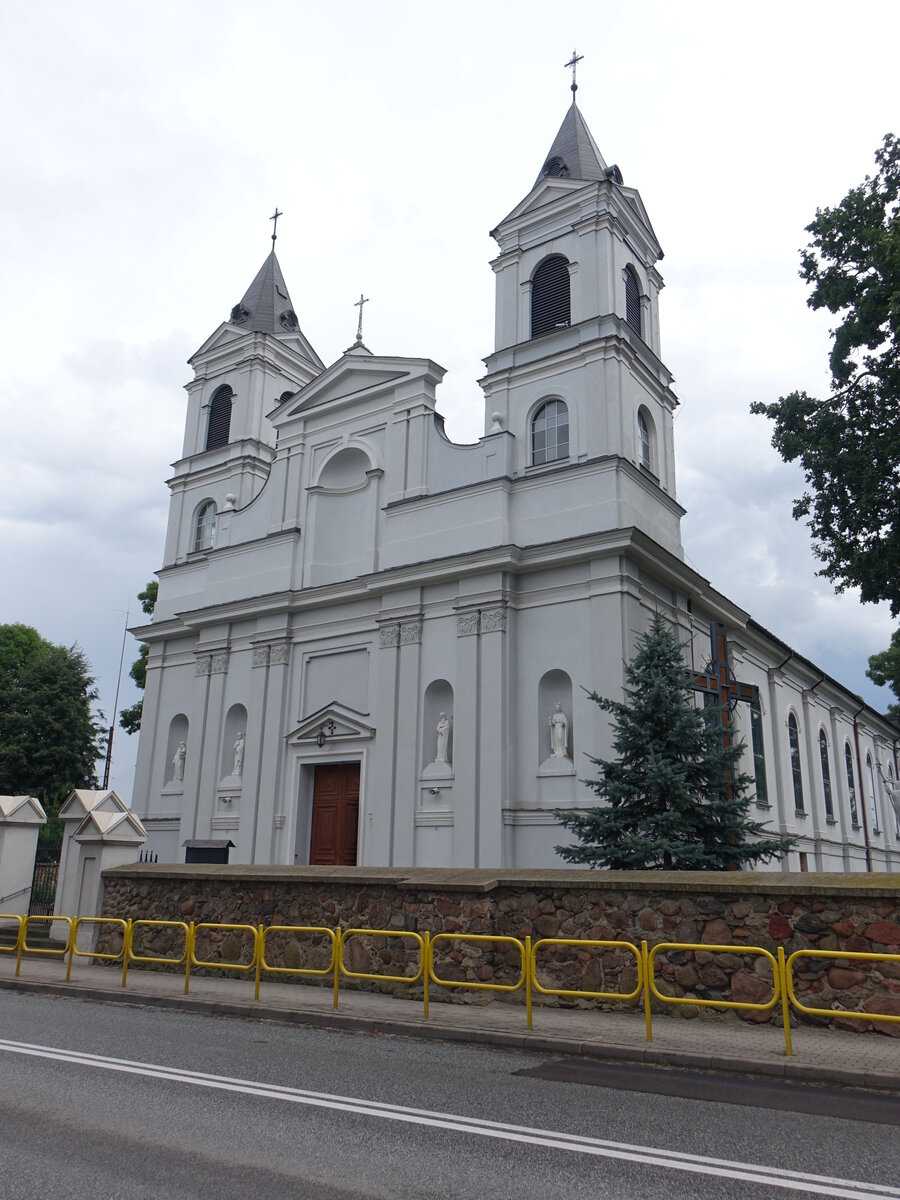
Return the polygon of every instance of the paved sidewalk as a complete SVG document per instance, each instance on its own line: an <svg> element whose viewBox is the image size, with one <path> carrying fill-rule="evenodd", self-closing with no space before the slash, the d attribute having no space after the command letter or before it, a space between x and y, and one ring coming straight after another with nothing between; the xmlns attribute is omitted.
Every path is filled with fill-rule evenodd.
<svg viewBox="0 0 900 1200"><path fill-rule="evenodd" d="M654 1014L652 1044L647 1044L642 1010L607 1012L534 1006L532 1032L527 1030L524 1006L499 1002L467 1004L442 1002L440 988L433 988L429 1021L424 1020L422 1002L356 990L352 981L343 981L338 1010L333 1009L333 989L280 982L263 976L258 1004L253 1002L253 978L191 976L190 995L184 996L184 975L130 969L126 989L121 988L121 969L74 960L71 983L65 983L65 964L61 959L25 958L17 980L14 954L0 954L0 988L128 1004L139 1004L241 1018L276 1021L359 1032L369 1032L533 1050L539 1053L778 1077L792 1080L894 1090L900 1095L900 1038L875 1033L859 1034L802 1026L793 1029L793 1058L785 1056L782 1030L773 1026L752 1024L711 1012L694 1019Z"/></svg>

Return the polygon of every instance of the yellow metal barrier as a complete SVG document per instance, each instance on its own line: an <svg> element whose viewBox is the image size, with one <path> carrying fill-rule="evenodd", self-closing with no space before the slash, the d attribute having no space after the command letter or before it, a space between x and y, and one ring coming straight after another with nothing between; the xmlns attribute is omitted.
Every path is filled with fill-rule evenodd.
<svg viewBox="0 0 900 1200"><path fill-rule="evenodd" d="M309 927L276 925L267 927L259 926L259 934L258 967L254 999L259 1000L259 975L261 971L277 974L283 974L322 977L329 975L335 969L337 941L335 931L327 927ZM324 935L330 939L330 956L328 964L323 968L299 967L295 968L274 966L267 963L265 959L265 945L267 937L273 933L284 933Z"/></svg>
<svg viewBox="0 0 900 1200"><path fill-rule="evenodd" d="M336 957L337 969L335 973L335 1008L338 1002L338 981L340 974L350 979L372 980L378 982L394 982L413 985L425 976L424 991L424 1017L428 1017L429 998L428 993L429 940L428 933L421 935L416 932L401 930L383 930L363 928L353 928L337 932L339 936L336 942ZM354 936L399 938L415 941L419 949L419 964L415 975L395 975L367 972L356 972L347 968L343 960L344 947L348 939Z"/></svg>
<svg viewBox="0 0 900 1200"><path fill-rule="evenodd" d="M527 935L524 941L510 936L448 933L439 933L432 936L430 940L428 963L428 973L432 982L440 986L503 992L514 992L525 986L527 1025L528 1029L532 1028L532 971L530 965L532 961L531 937ZM441 941L453 942L510 944L516 946L521 955L521 970L518 980L513 984L502 984L481 982L446 980L437 976L434 970L434 946Z"/></svg>
<svg viewBox="0 0 900 1200"><path fill-rule="evenodd" d="M238 923L192 923L189 932L188 952L185 985L185 994L188 993L191 967L221 970L233 970L246 972L255 971L258 979L259 973L259 931L260 927ZM195 953L197 934L202 930L213 930L211 929L238 931L251 934L253 941L253 952L249 963L223 962L208 961L197 959Z"/></svg>
<svg viewBox="0 0 900 1200"><path fill-rule="evenodd" d="M0 922L9 921L16 921L16 935L15 942L9 946L0 945L0 953L5 953L16 954L18 949L22 934L24 918L21 914L0 914Z"/></svg>
<svg viewBox="0 0 900 1200"><path fill-rule="evenodd" d="M643 990L644 982L641 955L636 946L629 942L621 941L589 940L554 938L543 938L534 943L531 953L532 986L539 992L548 995L628 1002L637 998ZM637 975L637 983L633 990L627 993L553 988L547 988L540 984L537 977L537 954L542 947L551 945L572 946L585 949L590 948L617 949L627 951L634 956Z"/></svg>
<svg viewBox="0 0 900 1200"><path fill-rule="evenodd" d="M759 947L747 946L730 946L710 944L658 943L646 956L646 975L645 1008L648 1027L648 1041L652 1040L650 1025L649 993L664 1003L761 1012L770 1011L775 1008L782 994L782 973L777 959L769 951ZM771 963L773 974L773 997L765 1002L733 1001L667 996L659 992L655 984L654 965L657 954L669 950L697 952L724 953L742 956L751 955L764 958ZM787 1023L785 1038L787 1047L791 1032ZM646 941L641 948L646 955Z"/></svg>
<svg viewBox="0 0 900 1200"><path fill-rule="evenodd" d="M18 943L17 952L16 976L19 976L23 953L27 953L48 956L64 957L68 954L70 946L74 919L66 916L45 915L24 917ZM30 924L38 922L49 924L62 923L67 926L67 933L65 946L61 948L41 948L28 946L27 941L28 928Z"/></svg>
<svg viewBox="0 0 900 1200"><path fill-rule="evenodd" d="M126 984L129 962L136 962L149 964L178 966L186 962L185 995L188 991L189 955L191 943L191 927L183 921L140 919L130 921L126 936L127 942L123 966L122 987ZM178 958L156 956L136 955L133 950L135 930L145 927L172 928L183 930L185 937L185 949Z"/></svg>
<svg viewBox="0 0 900 1200"><path fill-rule="evenodd" d="M128 933L130 922L119 918L87 917L83 918L77 917L73 920L72 933L70 940L66 981L70 981L73 960L75 956L108 961L118 961L125 958L128 946ZM91 951L81 951L77 949L77 939L79 930L83 926L101 926L103 925L115 925L120 927L122 931L122 947L118 952L114 953Z"/></svg>
<svg viewBox="0 0 900 1200"><path fill-rule="evenodd" d="M885 961L900 965L900 954L884 954L872 952L860 952L802 949L791 954L786 963L785 974L785 988L790 1002L799 1012L814 1016L823 1016L833 1019L838 1016L851 1019L881 1021L900 1024L900 1016L881 1013L859 1012L854 1010L838 1009L824 1009L809 1007L796 998L793 981L793 966L796 960L804 958L875 962Z"/></svg>

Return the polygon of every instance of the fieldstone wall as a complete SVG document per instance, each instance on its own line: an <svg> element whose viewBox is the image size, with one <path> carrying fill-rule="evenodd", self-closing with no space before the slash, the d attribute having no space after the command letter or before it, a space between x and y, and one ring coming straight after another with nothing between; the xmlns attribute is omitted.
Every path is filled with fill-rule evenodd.
<svg viewBox="0 0 900 1200"><path fill-rule="evenodd" d="M542 938L568 938L655 944L664 942L757 947L789 955L799 949L900 954L900 875L507 871L169 865L143 864L104 871L103 915L160 920L365 929ZM772 995L772 965L761 956L700 950L659 952L655 966L658 991L679 999L722 999L764 1004ZM798 999L809 1007L900 1015L900 962L866 963L809 958L800 961L793 972ZM547 947L539 955L539 977L544 986L560 989L629 993L636 985L635 956L626 949ZM521 969L521 952L507 942L467 943L441 938L435 948L435 968L440 978L461 983L515 983ZM419 953L412 938L353 936L346 943L345 964L356 972L400 976L414 973ZM330 959L327 934L270 933L266 945L266 961L273 966L324 968ZM248 963L253 939L237 930L200 932L196 955L207 962ZM176 930L145 928L137 933L135 953L157 956L179 955L184 936ZM845 1029L900 1036L900 1026L835 1016L830 1023ZM503 993L434 988L432 998L484 1003ZM653 1001L655 1010L687 1017L718 1010ZM739 1013L744 1020L781 1023L780 1004L777 1011ZM601 1002L535 995L535 1003L594 1004ZM368 986L410 994L409 985L354 982L353 987ZM315 978L278 976L316 984ZM522 1004L522 992L507 997Z"/></svg>

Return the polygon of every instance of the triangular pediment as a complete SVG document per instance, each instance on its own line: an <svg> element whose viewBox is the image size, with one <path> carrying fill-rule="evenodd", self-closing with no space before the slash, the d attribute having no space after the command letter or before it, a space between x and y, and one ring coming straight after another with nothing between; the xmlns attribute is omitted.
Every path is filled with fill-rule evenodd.
<svg viewBox="0 0 900 1200"><path fill-rule="evenodd" d="M363 718L367 716L337 702L332 702L306 717L287 739L289 745L315 745L320 734L325 734L325 744L372 739L376 730ZM332 723L334 727L333 733L329 728Z"/></svg>
<svg viewBox="0 0 900 1200"><path fill-rule="evenodd" d="M509 222L527 216L533 212L542 209L559 200L568 198L588 187L596 187L596 184L582 180L545 177L538 181L532 189L511 212L506 215L492 232L492 236L496 235L497 231Z"/></svg>
<svg viewBox="0 0 900 1200"><path fill-rule="evenodd" d="M70 793L60 808L58 816L63 820L81 820L88 812L97 811L117 813L130 811L125 803L114 790L106 789L93 790L89 789L77 789Z"/></svg>
<svg viewBox="0 0 900 1200"><path fill-rule="evenodd" d="M434 388L444 375L444 369L427 359L408 359L359 354L351 350L307 385L294 397L266 416L277 427L293 417L324 406L354 402L372 396L401 381L421 377L425 386L426 395L433 395Z"/></svg>
<svg viewBox="0 0 900 1200"><path fill-rule="evenodd" d="M26 795L6 795L0 797L0 824L41 826L46 824L47 816L38 798Z"/></svg>
<svg viewBox="0 0 900 1200"><path fill-rule="evenodd" d="M196 367L204 357L230 350L236 350L241 353L248 338L252 338L255 331L224 321L189 358L187 363ZM300 330L280 334L269 334L278 344L292 351L320 371L324 369L324 365L311 345Z"/></svg>
<svg viewBox="0 0 900 1200"><path fill-rule="evenodd" d="M129 810L113 812L94 810L86 814L76 829L74 836L77 842L100 842L110 844L142 844L147 838L146 830L137 816Z"/></svg>

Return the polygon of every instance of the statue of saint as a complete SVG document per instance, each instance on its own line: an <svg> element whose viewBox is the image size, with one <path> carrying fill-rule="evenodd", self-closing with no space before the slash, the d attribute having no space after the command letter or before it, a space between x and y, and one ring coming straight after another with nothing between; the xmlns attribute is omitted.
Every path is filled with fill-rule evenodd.
<svg viewBox="0 0 900 1200"><path fill-rule="evenodd" d="M172 778L174 782L182 782L184 777L184 769L186 754L186 745L184 741L180 741L177 747L172 760L173 774Z"/></svg>
<svg viewBox="0 0 900 1200"><path fill-rule="evenodd" d="M241 776L242 772L245 742L245 736L242 731L238 735L233 748L233 762L232 775L237 776Z"/></svg>
<svg viewBox="0 0 900 1200"><path fill-rule="evenodd" d="M895 816L898 827L900 827L900 783L889 777L882 776L884 785Z"/></svg>
<svg viewBox="0 0 900 1200"><path fill-rule="evenodd" d="M436 728L437 741L435 763L448 763L447 755L450 726L450 722L445 713L441 712Z"/></svg>
<svg viewBox="0 0 900 1200"><path fill-rule="evenodd" d="M561 704L557 703L554 712L549 719L551 754L551 758L567 758L568 724L566 715L562 709Z"/></svg>

